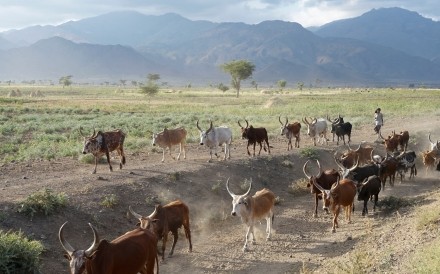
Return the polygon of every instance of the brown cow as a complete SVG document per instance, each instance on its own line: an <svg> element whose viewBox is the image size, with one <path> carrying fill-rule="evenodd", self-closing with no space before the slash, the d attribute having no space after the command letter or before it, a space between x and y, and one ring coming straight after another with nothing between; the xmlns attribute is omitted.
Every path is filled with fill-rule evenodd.
<svg viewBox="0 0 440 274"><path fill-rule="evenodd" d="M394 186L395 179L395 175L399 164L399 162L396 158L392 157L387 154L383 159L380 164L379 169L379 177L382 183L382 188L385 189L385 187L386 179L389 178L390 184L392 186Z"/></svg>
<svg viewBox="0 0 440 274"><path fill-rule="evenodd" d="M348 168L354 166L354 165L358 159L360 165L362 165L367 164L372 161L371 156L372 158L373 147L370 146L362 147L362 143L360 144L359 144L358 148L354 150L351 148L349 144L347 144L348 150L343 153L339 158L338 160L344 167Z"/></svg>
<svg viewBox="0 0 440 274"><path fill-rule="evenodd" d="M269 144L267 131L266 129L262 127L258 128L255 128L251 125L250 127L248 122L245 118L246 123L246 127L241 126L240 122L238 121L239 126L241 127L242 137L243 139L247 139L248 140L247 147L247 151L249 156L251 155L249 150L249 146L253 144L253 156L255 156L255 151L256 143L258 142L260 146L260 149L258 154L259 156L264 145L264 151L266 151L270 154L270 148ZM266 143L267 145L267 150L266 149Z"/></svg>
<svg viewBox="0 0 440 274"><path fill-rule="evenodd" d="M96 229L89 223L94 235L94 240L92 245L86 250L76 250L64 239L64 228L67 223L66 221L60 228L59 233L59 239L63 249L68 253L64 256L70 261L70 270L71 274L82 274L85 270L89 274L134 274L138 273L147 274L153 274L156 265L156 273L159 273L159 268L157 254L157 238L154 234L147 230L137 228L122 235L110 242L106 240L100 240Z"/></svg>
<svg viewBox="0 0 440 274"><path fill-rule="evenodd" d="M397 136L393 130L392 135L388 136L386 140L381 134L381 132L379 132L379 135L382 140L383 140L385 147L386 151L392 153L398 149L399 143Z"/></svg>
<svg viewBox="0 0 440 274"><path fill-rule="evenodd" d="M303 171L305 175L309 180L306 187L310 187L311 194L314 194L315 200L315 205L313 217L317 217L318 200L322 198L322 192L314 185L316 184L327 190L331 189L331 187L338 179L340 175L337 170L333 169L328 169L323 172L320 164L319 160L316 160L319 170L317 176L311 175L307 172L307 166L310 160L308 160L303 167ZM323 200L323 209L328 213L329 213L328 209Z"/></svg>
<svg viewBox="0 0 440 274"><path fill-rule="evenodd" d="M163 149L163 153L162 162L164 162L165 154L165 149L168 148L169 150L169 155L174 159L175 159L171 152L172 145L179 145L180 147L179 153L177 157L178 161L183 150L184 159L186 159L186 154L185 147L187 132L184 127L174 129L169 129L165 128L162 132L157 133L153 133L153 138L152 142L153 146L157 145Z"/></svg>
<svg viewBox="0 0 440 274"><path fill-rule="evenodd" d="M292 142L292 138L295 137L295 148L299 148L301 124L299 122L295 122L291 124L288 124L288 119L286 116L286 121L283 125L279 116L279 121L281 125L281 135L285 135L288 140L287 152L291 149L293 149Z"/></svg>
<svg viewBox="0 0 440 274"><path fill-rule="evenodd" d="M350 223L351 221L351 214L354 209L353 202L357 192L357 189L355 184L352 180L348 179L343 179L338 181L332 186L330 190L326 190L314 182L313 182L316 187L322 192L325 202L327 206L331 204L334 218L333 219L332 232L336 232L336 228L338 227L338 218L340 211L341 206L344 207L346 220Z"/></svg>
<svg viewBox="0 0 440 274"><path fill-rule="evenodd" d="M440 158L440 150L438 149L434 149L432 150L423 152L422 155L422 157L423 163L426 168L425 174L426 173L427 175L428 171L429 170L434 169L435 165L439 162Z"/></svg>
<svg viewBox="0 0 440 274"><path fill-rule="evenodd" d="M406 151L408 146L409 138L409 132L407 131L401 131L400 134L393 134L397 136L398 143L400 147L401 151Z"/></svg>
<svg viewBox="0 0 440 274"><path fill-rule="evenodd" d="M85 154L90 153L94 156L95 160L95 167L92 174L95 174L97 168L98 160L102 155L106 155L106 156L110 171L113 171L110 161L109 153L116 150L121 158L120 163L120 170L126 162L123 146L125 138L125 134L122 130L118 129L113 131L105 132L98 131L97 134L95 128L92 135L88 137L82 134L81 127L79 130L81 135L84 137L84 144L82 153Z"/></svg>
<svg viewBox="0 0 440 274"><path fill-rule="evenodd" d="M145 217L133 211L129 206L129 210L133 216L139 220L141 228L151 230L158 238L163 240L162 247L162 262L164 259L165 249L169 232L173 233L173 244L169 256L173 256L174 249L178 239L178 228L184 227L186 237L189 243L189 252L192 252L192 247L189 214L189 210L188 206L178 199L164 206L156 204L154 212L147 217Z"/></svg>

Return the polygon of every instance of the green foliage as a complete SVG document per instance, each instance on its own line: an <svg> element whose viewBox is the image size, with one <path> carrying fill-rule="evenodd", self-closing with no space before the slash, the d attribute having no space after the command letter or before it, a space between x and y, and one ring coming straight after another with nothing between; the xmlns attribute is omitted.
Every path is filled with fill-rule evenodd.
<svg viewBox="0 0 440 274"><path fill-rule="evenodd" d="M66 86L70 86L72 83L72 79L71 81L72 75L67 75L69 76L63 76L59 79L59 83L63 86L63 88Z"/></svg>
<svg viewBox="0 0 440 274"><path fill-rule="evenodd" d="M440 273L440 262L438 259L440 256L440 239L435 239L423 248L418 248L413 255L406 264L405 269L407 269L408 273L420 274L431 273Z"/></svg>
<svg viewBox="0 0 440 274"><path fill-rule="evenodd" d="M225 92L230 89L229 88L229 87L225 85L222 83L220 83L217 87L218 89L224 92Z"/></svg>
<svg viewBox="0 0 440 274"><path fill-rule="evenodd" d="M0 273L6 274L33 273L40 273L40 263L39 258L44 249L43 245L37 241L27 239L22 232L5 232L0 229Z"/></svg>
<svg viewBox="0 0 440 274"><path fill-rule="evenodd" d="M307 187L308 181L309 180L305 178L301 178L291 183L288 188L288 193L292 194L293 195L302 195L310 192L309 188Z"/></svg>
<svg viewBox="0 0 440 274"><path fill-rule="evenodd" d="M277 83L278 88L279 86L280 91L281 91L285 88L287 83L286 80L279 80Z"/></svg>
<svg viewBox="0 0 440 274"><path fill-rule="evenodd" d="M20 204L20 208L17 212L23 213L32 217L36 214L43 214L47 216L52 214L58 210L58 209L66 206L68 201L68 196L64 193L54 194L51 189L46 188L42 190L34 193L30 195Z"/></svg>
<svg viewBox="0 0 440 274"><path fill-rule="evenodd" d="M318 159L318 155L319 156L317 151L316 148L312 147L308 147L301 149L299 153L301 156L302 157L307 158L311 160L315 160Z"/></svg>
<svg viewBox="0 0 440 274"><path fill-rule="evenodd" d="M399 210L400 208L412 206L416 204L417 200L414 198L407 198L401 197L389 196L385 198L380 200L377 205L382 211L387 212L393 212Z"/></svg>
<svg viewBox="0 0 440 274"><path fill-rule="evenodd" d="M151 82L148 82L147 85L141 87L141 92L149 96L153 96L157 94L159 90L159 86L155 83Z"/></svg>
<svg viewBox="0 0 440 274"><path fill-rule="evenodd" d="M354 273L358 274L371 273L372 271L373 264L372 255L367 252L363 251L358 251L353 253L350 257L350 261L347 263L339 263L335 265L335 268L333 273L343 273L350 274Z"/></svg>
<svg viewBox="0 0 440 274"><path fill-rule="evenodd" d="M110 208L111 208L117 205L118 204L118 200L115 194L109 194L104 196L100 204L105 207Z"/></svg>
<svg viewBox="0 0 440 274"><path fill-rule="evenodd" d="M33 216L36 214L43 213L47 216L52 214L60 208L66 206L68 201L68 197L66 193L53 194L53 190L46 188L42 190L34 193L28 196L25 201L20 204L20 208L18 212Z"/></svg>
<svg viewBox="0 0 440 274"><path fill-rule="evenodd" d="M241 81L247 79L252 76L252 74L255 69L255 65L252 63L246 60L233 60L233 61L226 63L225 63L220 66L223 70L225 72L230 74L231 76L231 84L234 89L236 89L237 93L236 97L239 97L239 93L241 86Z"/></svg>

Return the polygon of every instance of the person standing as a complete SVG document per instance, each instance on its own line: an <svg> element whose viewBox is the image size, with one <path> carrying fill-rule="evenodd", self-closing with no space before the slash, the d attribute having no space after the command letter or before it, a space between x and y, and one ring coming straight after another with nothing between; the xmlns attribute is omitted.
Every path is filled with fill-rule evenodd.
<svg viewBox="0 0 440 274"><path fill-rule="evenodd" d="M384 124L383 118L383 114L381 112L381 108L377 108L375 111L374 120L375 118L375 125L374 129L375 133L379 135L380 133L381 128Z"/></svg>

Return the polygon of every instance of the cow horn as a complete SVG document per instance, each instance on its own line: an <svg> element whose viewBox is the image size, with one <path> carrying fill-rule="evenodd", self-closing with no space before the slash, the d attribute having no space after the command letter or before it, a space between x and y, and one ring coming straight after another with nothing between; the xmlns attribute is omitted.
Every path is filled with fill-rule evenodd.
<svg viewBox="0 0 440 274"><path fill-rule="evenodd" d="M326 117L327 119L330 123L333 123L333 120L332 122L328 114L327 115Z"/></svg>
<svg viewBox="0 0 440 274"><path fill-rule="evenodd" d="M80 135L85 138L87 137L82 133L82 128L80 125L79 131Z"/></svg>
<svg viewBox="0 0 440 274"><path fill-rule="evenodd" d="M239 126L242 128L244 127L240 124L239 120L237 121Z"/></svg>
<svg viewBox="0 0 440 274"><path fill-rule="evenodd" d="M84 253L86 257L90 257L96 250L98 247L99 240L99 236L96 230L91 223L88 223L88 224L91 228L93 232L94 238L93 244L86 250L85 249Z"/></svg>
<svg viewBox="0 0 440 274"><path fill-rule="evenodd" d="M281 123L281 119L279 115L279 121L282 126L284 126L282 122Z"/></svg>
<svg viewBox="0 0 440 274"><path fill-rule="evenodd" d="M59 232L59 239L61 244L63 248L68 254L71 257L73 253L76 250L65 240L64 235L64 226L68 223L67 221L60 227Z"/></svg>
<svg viewBox="0 0 440 274"><path fill-rule="evenodd" d="M99 130L97 134L96 131L96 130L95 127L92 135L90 138L95 138L99 132Z"/></svg>
<svg viewBox="0 0 440 274"><path fill-rule="evenodd" d="M334 156L334 160L335 162L341 170L345 170L346 168L340 163L336 157L337 156Z"/></svg>
<svg viewBox="0 0 440 274"><path fill-rule="evenodd" d="M303 121L305 124L310 125L310 123L307 118L306 116L305 118L304 116Z"/></svg>
<svg viewBox="0 0 440 274"><path fill-rule="evenodd" d="M322 172L322 170L319 160L317 159L316 161L319 169L318 174L316 177L319 178L321 176Z"/></svg>
<svg viewBox="0 0 440 274"><path fill-rule="evenodd" d="M229 186L229 179L231 178L228 178L226 184L226 188L228 192L230 195L230 196L234 197L236 195L230 191Z"/></svg>
<svg viewBox="0 0 440 274"><path fill-rule="evenodd" d="M307 160L303 167L303 171L306 177L310 180L311 176L306 172L306 168L310 160Z"/></svg>
<svg viewBox="0 0 440 274"><path fill-rule="evenodd" d="M325 188L324 190L320 185L315 182L317 180L312 180L313 185L319 190L323 193L325 192Z"/></svg>
<svg viewBox="0 0 440 274"><path fill-rule="evenodd" d="M250 181L249 185L250 184L248 191L244 194L242 195L243 197L248 195L250 193L252 185L252 179L251 177Z"/></svg>
<svg viewBox="0 0 440 274"><path fill-rule="evenodd" d="M196 123L196 127L197 127L199 131L203 131L202 130L199 125L199 120L198 119Z"/></svg>
<svg viewBox="0 0 440 274"><path fill-rule="evenodd" d="M359 155L356 160L356 161L355 165L350 168L349 167L349 171L353 171L354 169L358 167L359 161Z"/></svg>
<svg viewBox="0 0 440 274"><path fill-rule="evenodd" d="M155 216L157 213L157 209L159 205L156 205L154 210L153 213L152 213L147 217L151 219L152 219L154 215Z"/></svg>
<svg viewBox="0 0 440 274"><path fill-rule="evenodd" d="M208 130L205 132L208 133L213 129L213 124L211 120L210 121L210 126Z"/></svg>
<svg viewBox="0 0 440 274"><path fill-rule="evenodd" d="M287 126L288 124L288 119L286 115L286 122L284 126Z"/></svg>
<svg viewBox="0 0 440 274"><path fill-rule="evenodd" d="M143 216L133 211L134 210L130 207L132 206L129 206L129 210L132 215L136 218L140 220L140 218L141 220Z"/></svg>
<svg viewBox="0 0 440 274"><path fill-rule="evenodd" d="M246 124L246 128L250 127L249 126L249 124L247 120L245 119Z"/></svg>
<svg viewBox="0 0 440 274"><path fill-rule="evenodd" d="M430 143L435 143L433 142L432 142L431 137L430 139L431 133L429 132L428 138L430 142Z"/></svg>

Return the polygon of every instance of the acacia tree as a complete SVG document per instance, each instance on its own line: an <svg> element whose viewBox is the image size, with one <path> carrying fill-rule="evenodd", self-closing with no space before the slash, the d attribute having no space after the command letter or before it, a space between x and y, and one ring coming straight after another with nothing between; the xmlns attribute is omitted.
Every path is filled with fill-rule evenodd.
<svg viewBox="0 0 440 274"><path fill-rule="evenodd" d="M280 89L280 91L284 91L283 90L286 86L287 83L286 80L279 80L277 83L277 84Z"/></svg>
<svg viewBox="0 0 440 274"><path fill-rule="evenodd" d="M246 60L233 60L233 61L226 63L225 63L220 66L224 72L229 73L231 76L231 85L237 92L237 98L239 97L239 93L241 85L241 81L247 79L252 76L252 74L255 69L255 65L252 63Z"/></svg>
<svg viewBox="0 0 440 274"><path fill-rule="evenodd" d="M70 86L72 83L72 79L71 81L72 75L67 75L69 76L64 76L59 79L59 83L63 85L63 89L66 86Z"/></svg>

